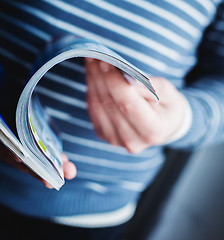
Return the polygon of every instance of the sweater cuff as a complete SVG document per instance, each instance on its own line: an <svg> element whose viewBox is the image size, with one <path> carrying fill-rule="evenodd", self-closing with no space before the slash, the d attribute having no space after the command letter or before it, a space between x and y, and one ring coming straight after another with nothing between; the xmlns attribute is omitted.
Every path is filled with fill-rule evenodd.
<svg viewBox="0 0 224 240"><path fill-rule="evenodd" d="M184 106L183 104L184 111L184 115L183 120L180 127L168 138L162 143L165 145L170 144L177 141L178 140L185 136L191 127L192 123L192 120L193 116L191 107L188 101L184 95L182 94L180 95L182 95Z"/></svg>

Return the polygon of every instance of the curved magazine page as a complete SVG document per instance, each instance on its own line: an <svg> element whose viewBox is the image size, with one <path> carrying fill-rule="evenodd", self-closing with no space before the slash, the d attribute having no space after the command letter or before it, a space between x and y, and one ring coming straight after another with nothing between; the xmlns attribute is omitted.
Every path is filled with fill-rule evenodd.
<svg viewBox="0 0 224 240"><path fill-rule="evenodd" d="M56 136L47 128L47 124L45 120L41 124L41 114L37 109L37 105L33 99L32 94L37 84L47 71L60 62L77 57L89 57L101 60L113 65L129 76L143 83L156 98L159 99L149 80L142 72L115 53L103 45L91 40L85 39L78 39L73 36L69 36L61 40L47 51L46 57L39 60L40 66L38 70L33 75L25 87L21 95L17 106L16 117L16 121L17 131L21 142L29 156L29 157L25 164L27 164L30 168L54 187L54 188L58 189L64 184L64 179L60 157L61 148L53 146L61 146L59 145L51 144L43 134L44 133L41 129L45 128L50 136L49 138L54 141Z"/></svg>

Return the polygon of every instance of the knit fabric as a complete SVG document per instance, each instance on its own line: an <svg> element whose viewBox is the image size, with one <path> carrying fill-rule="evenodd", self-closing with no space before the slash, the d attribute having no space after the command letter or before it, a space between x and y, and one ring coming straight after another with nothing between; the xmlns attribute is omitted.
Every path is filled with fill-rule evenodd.
<svg viewBox="0 0 224 240"><path fill-rule="evenodd" d="M81 37L93 39L106 45L150 76L160 76L166 78L176 86L186 98L191 106L192 114L192 124L188 132L180 139L168 145L172 148L193 148L223 140L224 114L223 104L224 94L223 72L224 67L223 8L221 1L209 0L197 1L193 0L179 1L172 0L156 1L129 0L125 1L116 0L100 1L96 0L76 1L69 0L63 1L36 1L16 0L12 1L2 0L0 4L0 61L4 68L4 90L1 86L1 113L7 120L12 116L8 113L13 110L14 91L20 93L32 69L33 63L46 44L68 33ZM70 160L74 162L77 168L77 177L73 180L67 181L60 191L45 189L39 181L0 161L0 203L24 214L52 219L57 216L73 216L89 214L105 213L117 210L131 203L136 203L141 193L153 180L164 163L163 146L152 147L138 154L130 154L124 148L113 146L99 139L96 134L90 121L85 100L86 96L85 71L83 64L83 59L73 59L59 64L44 76L37 88L38 93L48 115L53 118L60 132L65 152Z"/></svg>

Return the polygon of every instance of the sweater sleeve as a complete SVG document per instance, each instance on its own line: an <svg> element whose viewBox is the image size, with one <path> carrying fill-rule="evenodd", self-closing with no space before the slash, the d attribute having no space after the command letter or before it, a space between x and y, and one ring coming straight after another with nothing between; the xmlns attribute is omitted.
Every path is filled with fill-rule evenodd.
<svg viewBox="0 0 224 240"><path fill-rule="evenodd" d="M183 137L176 141L169 144L169 147L176 148L182 148L182 149L199 147L220 142L224 140L224 2L219 7L215 18L212 24L205 31L204 36L198 49L198 61L195 67L186 78L186 86L180 91L185 96L189 103L192 111L192 121L191 126L187 133Z"/></svg>

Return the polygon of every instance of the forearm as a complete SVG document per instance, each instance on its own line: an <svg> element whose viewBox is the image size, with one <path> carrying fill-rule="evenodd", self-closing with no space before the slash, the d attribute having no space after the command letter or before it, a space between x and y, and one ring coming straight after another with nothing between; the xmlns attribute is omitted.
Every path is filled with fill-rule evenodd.
<svg viewBox="0 0 224 240"><path fill-rule="evenodd" d="M181 91L188 101L192 111L192 122L190 127L187 133L183 137L176 141L171 143L170 146L176 148L191 148L203 146L213 143L219 142L224 140L224 104L223 106L224 98L224 83L220 77L215 79L211 77L206 79L204 77L191 86L182 90Z"/></svg>

